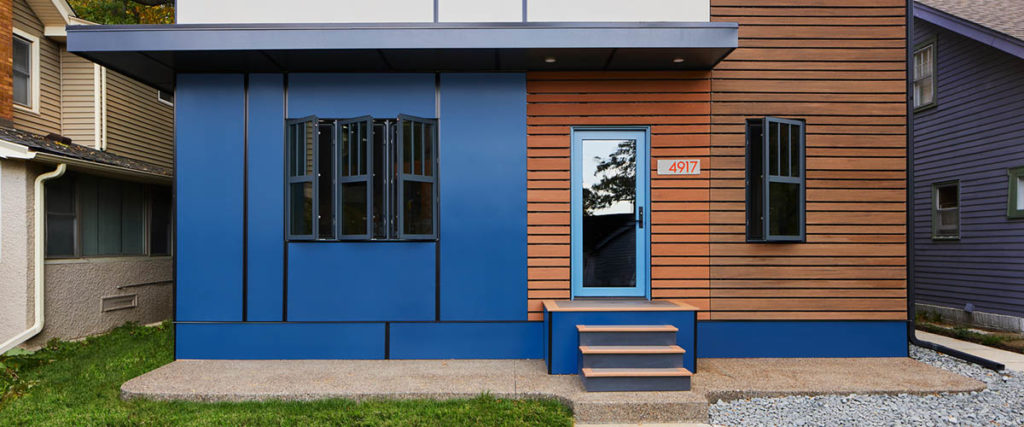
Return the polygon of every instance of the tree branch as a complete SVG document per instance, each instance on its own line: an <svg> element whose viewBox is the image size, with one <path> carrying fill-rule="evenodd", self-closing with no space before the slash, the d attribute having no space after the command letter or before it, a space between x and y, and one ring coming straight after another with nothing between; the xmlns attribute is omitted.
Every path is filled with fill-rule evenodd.
<svg viewBox="0 0 1024 427"><path fill-rule="evenodd" d="M175 0L131 0L132 2L148 6L167 5L173 5Z"/></svg>

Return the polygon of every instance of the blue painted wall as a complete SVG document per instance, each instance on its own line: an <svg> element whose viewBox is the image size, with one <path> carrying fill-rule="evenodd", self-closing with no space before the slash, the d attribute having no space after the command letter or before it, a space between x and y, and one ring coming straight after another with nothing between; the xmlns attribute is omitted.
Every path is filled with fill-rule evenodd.
<svg viewBox="0 0 1024 427"><path fill-rule="evenodd" d="M699 358L751 358L756 357L771 358L806 357L907 357L906 323L898 321L704 321L698 323L697 342L697 353Z"/></svg>
<svg viewBox="0 0 1024 427"><path fill-rule="evenodd" d="M438 359L461 358L496 359L519 358L543 358L542 333L543 324L539 322L494 322L490 323L391 323L390 328L390 359Z"/></svg>
<svg viewBox="0 0 1024 427"><path fill-rule="evenodd" d="M299 118L311 115L322 117L343 118L371 115L380 118L395 118L400 113L429 118L436 116L434 74L371 74L349 73L295 73L289 75L288 102L288 118Z"/></svg>
<svg viewBox="0 0 1024 427"><path fill-rule="evenodd" d="M281 321L283 313L284 247L282 240L284 236L284 196L283 166L284 138L284 97L283 76L279 74L252 74L249 79L248 108L248 162L246 171L248 183L247 213L248 217L247 242L247 319L251 321Z"/></svg>
<svg viewBox="0 0 1024 427"><path fill-rule="evenodd" d="M431 242L366 242L358 243L310 242L312 243L289 243L288 286L288 321L431 321L435 319L435 244Z"/></svg>
<svg viewBox="0 0 1024 427"><path fill-rule="evenodd" d="M177 77L176 94L177 111L176 120L176 188L177 204L176 321L239 321L242 316L242 273L244 142L244 82L241 74L182 74Z"/></svg>
<svg viewBox="0 0 1024 427"><path fill-rule="evenodd" d="M1020 255L1024 250L1024 219L1007 219L1008 168L1024 167L1024 114L1023 59L919 19L915 23L914 44L935 40L937 68L936 107L914 112L914 221L913 236L915 247L915 302L962 309L968 303L974 304L976 311L1024 317L1024 259ZM959 179L961 194L961 238L957 241L932 241L931 236L931 184Z"/></svg>
<svg viewBox="0 0 1024 427"><path fill-rule="evenodd" d="M440 169L441 293L441 320L527 320L526 95L525 74L444 74L441 78L440 158L443 165Z"/></svg>
<svg viewBox="0 0 1024 427"><path fill-rule="evenodd" d="M176 358L181 359L383 359L384 351L384 323L248 323L180 323L176 325L175 342Z"/></svg>

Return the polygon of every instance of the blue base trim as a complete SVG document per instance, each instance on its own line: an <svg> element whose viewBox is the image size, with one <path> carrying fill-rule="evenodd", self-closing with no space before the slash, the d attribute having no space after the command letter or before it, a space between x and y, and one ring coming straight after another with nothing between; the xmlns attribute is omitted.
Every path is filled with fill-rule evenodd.
<svg viewBox="0 0 1024 427"><path fill-rule="evenodd" d="M674 325L679 329L676 343L686 351L682 365L692 372L696 372L695 360L697 346L695 346L694 328L696 314L692 311L600 312L560 312L545 312L545 326L550 322L550 348L545 357L551 374L576 374L580 371L578 366L579 344L577 325ZM544 346L549 346L545 339Z"/></svg>
<svg viewBox="0 0 1024 427"><path fill-rule="evenodd" d="M177 359L384 359L384 323L308 323L304 324L290 323L184 323L175 325L175 353Z"/></svg>
<svg viewBox="0 0 1024 427"><path fill-rule="evenodd" d="M512 322L508 323L392 323L390 327L390 359L537 359L543 357L542 337L543 326L541 322Z"/></svg>
<svg viewBox="0 0 1024 427"><path fill-rule="evenodd" d="M907 357L906 323L900 321L706 321L698 323L698 344L700 358L738 358L839 357Z"/></svg>

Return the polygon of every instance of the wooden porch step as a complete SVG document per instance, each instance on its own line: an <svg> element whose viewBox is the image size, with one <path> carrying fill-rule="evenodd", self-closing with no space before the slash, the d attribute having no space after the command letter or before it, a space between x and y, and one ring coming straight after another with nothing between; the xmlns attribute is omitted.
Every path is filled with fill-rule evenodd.
<svg viewBox="0 0 1024 427"><path fill-rule="evenodd" d="M672 325L577 325L578 332L590 332L594 333L609 332L637 332L641 333L650 332L678 332L678 328Z"/></svg>
<svg viewBox="0 0 1024 427"><path fill-rule="evenodd" d="M692 373L688 370L680 367L674 368L582 368L582 375L587 378L625 378L648 377L691 377Z"/></svg>
<svg viewBox="0 0 1024 427"><path fill-rule="evenodd" d="M585 346L579 346L580 352L585 355L590 354L681 354L685 354L685 350L677 345L665 345L643 346L639 345L617 346Z"/></svg>

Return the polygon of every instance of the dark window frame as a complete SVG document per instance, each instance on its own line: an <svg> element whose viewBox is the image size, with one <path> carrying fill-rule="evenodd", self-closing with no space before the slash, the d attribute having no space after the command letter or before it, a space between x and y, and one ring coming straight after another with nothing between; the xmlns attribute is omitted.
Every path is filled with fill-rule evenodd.
<svg viewBox="0 0 1024 427"><path fill-rule="evenodd" d="M806 241L806 122L801 119L789 119L767 116L761 118L747 119L745 133L746 145L746 242L802 243ZM781 235L771 233L771 207L772 196L771 183L794 184L799 186L796 211L798 216L797 223L798 234ZM774 123L779 130L777 137L781 139L781 127L786 126L799 131L794 142L792 131L787 140L787 175L782 173L781 141L777 155L776 174L772 174L770 162L772 150L770 146L771 140L769 131ZM798 160L797 176L793 176L793 160ZM797 143L796 153L793 152L793 142Z"/></svg>
<svg viewBox="0 0 1024 427"><path fill-rule="evenodd" d="M288 241L428 241L438 239L439 205L438 173L439 163L438 119L399 114L396 118L376 118L369 116L336 119L313 116L286 120L285 143L285 166L286 234ZM334 152L332 203L334 207L333 237L322 237L316 215L320 210L319 183L315 176L292 176L294 157L297 153L293 147L296 125L316 122L315 128L327 123L332 127ZM430 233L406 232L405 186L407 182L421 182L430 184ZM366 233L342 234L345 218L343 184L366 182ZM292 184L313 182L312 221L312 234L293 234ZM352 135L343 135L345 125L365 123L366 139L366 152L359 151L357 160L366 162L366 170L353 175L342 171L343 141L351 141ZM415 169L415 156L410 164L411 170L407 173L403 167L405 143L402 128L405 124L420 129L419 141L419 173ZM313 148L313 171L319 171L320 159L319 150ZM383 170L377 170L377 160L383 160ZM379 191L382 206L375 205ZM383 159L374 159L377 151L381 152ZM378 126L384 130L381 135L376 135ZM382 214L375 218L379 208ZM375 174L383 174L380 180Z"/></svg>
<svg viewBox="0 0 1024 427"><path fill-rule="evenodd" d="M301 118L286 120L285 148L286 206L286 232L289 240L315 240L318 235L318 223L315 219L315 213L319 212L317 192L318 185L314 175L317 170L315 143L308 149L313 151L313 161L312 172L307 175L305 163L295 163L296 159L292 157L296 153L297 147L293 145L291 135L300 128L303 132L303 139L308 141L307 133L313 130L318 130L319 119L315 116L309 116ZM292 184L310 184L312 188L312 193L309 234L295 232L293 228L293 213L292 205L293 201ZM301 175L292 174L293 167L295 171L302 171ZM312 126L306 126L311 122Z"/></svg>
<svg viewBox="0 0 1024 427"><path fill-rule="evenodd" d="M1008 187L1007 218L1012 219L1024 219L1024 208L1018 208L1023 200L1024 202L1024 166L1021 167L1011 168L1007 171L1009 183Z"/></svg>
<svg viewBox="0 0 1024 427"><path fill-rule="evenodd" d="M151 243L151 234L153 230L154 194L163 190L169 197L167 208L172 210L173 196L169 187L162 190L157 190L157 186L134 181L130 181L87 174L69 173L58 179L67 180L70 189L74 213L55 212L51 211L51 206L48 202L44 208L45 214L44 233L50 233L49 221L51 215L72 216L73 224L73 254L44 254L45 259L64 260L106 258L131 258L172 256L174 245L174 212L168 211L168 233L167 252L154 252ZM87 254L85 248L85 241L83 216L82 187L80 180L82 176L114 183L123 191L126 185L140 185L142 200L142 207L141 218L143 222L141 241L142 251L138 253L124 253L122 248L122 253L107 253ZM51 184L47 182L47 189L46 198L50 195ZM121 205L122 216L125 210L123 195ZM123 231L124 223L123 216L120 225Z"/></svg>
<svg viewBox="0 0 1024 427"><path fill-rule="evenodd" d="M931 239L937 241L959 241L962 237L962 220L961 216L962 196L962 189L959 180L945 180L947 181L934 182L931 186L931 195L930 199L931 205ZM939 235L939 226L938 221L939 217L938 194L940 188L950 186L955 187L957 198L955 210L957 214L956 235Z"/></svg>
<svg viewBox="0 0 1024 427"><path fill-rule="evenodd" d="M932 108L937 106L938 93L937 92L938 87L937 82L938 77L937 60L937 39L933 37L914 46L912 57L911 82L911 102L915 112ZM917 77L917 53L930 49L931 53L930 62L931 60L930 75L921 79L931 77L931 99L928 103L918 104L917 93L917 83L919 79Z"/></svg>

